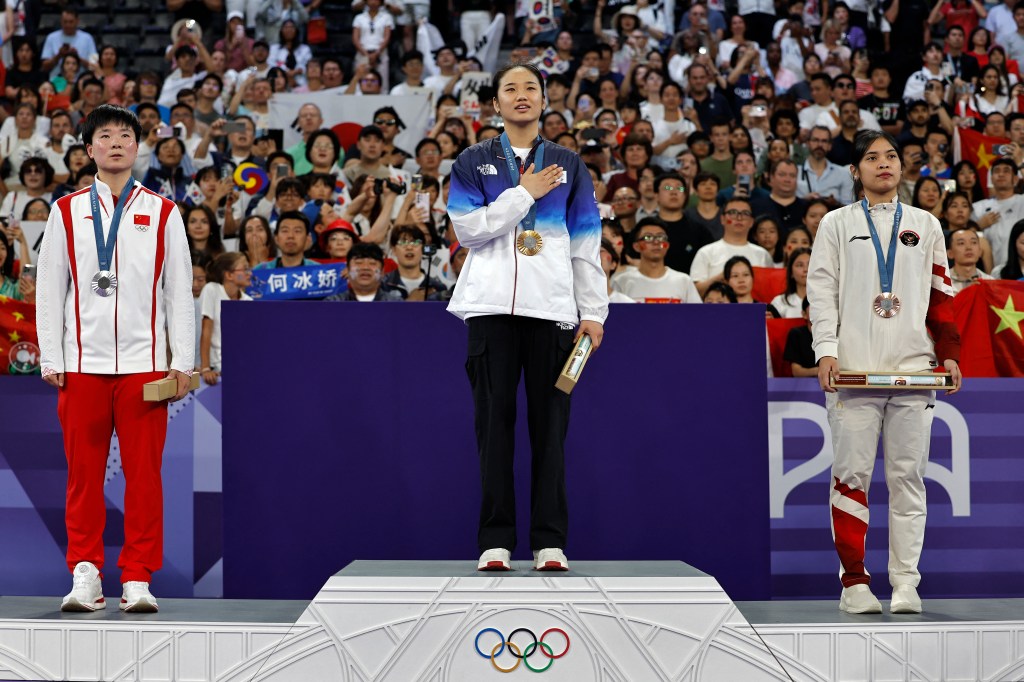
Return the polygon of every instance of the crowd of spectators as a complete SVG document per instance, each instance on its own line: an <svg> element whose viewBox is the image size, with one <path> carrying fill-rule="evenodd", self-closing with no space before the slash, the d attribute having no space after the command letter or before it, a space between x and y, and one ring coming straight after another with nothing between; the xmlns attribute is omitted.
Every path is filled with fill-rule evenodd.
<svg viewBox="0 0 1024 682"><path fill-rule="evenodd" d="M351 25L324 35L323 0L166 0L174 20L162 70L124 67L120 49L82 28L76 7L64 5L55 31L38 32L39 0L8 2L3 24L5 119L0 127L0 294L32 300L34 284L12 267L32 260L19 222L44 219L51 201L90 184L96 171L77 135L85 115L105 101L135 110L144 129L134 174L145 186L179 203L191 245L204 377L213 382L219 362L218 302L244 297L253 270L345 261L348 288L329 300L370 301L447 300L468 252L459 246L445 211L450 165L463 148L501 133L486 86L479 92L480 110L461 108L463 74L483 69L473 52L497 12L509 17L503 41L513 60L545 59L548 107L539 132L546 139L579 152L592 176L604 224L602 252L613 302L767 302L767 316L803 318L807 262L820 221L827 212L857 200L849 167L854 136L859 129L884 129L901 142L905 168L899 199L933 213L946 231L956 290L985 278L1021 279L1024 255L1024 198L1019 168L1024 161L1024 87L1017 62L1024 56L1024 2L986 5L976 0L835 0L694 0L692 4L617 0L554 1L553 15L540 17L526 0L508 7L471 0L450 0L447 7L415 0L353 0ZM295 120L303 142L286 149L270 122L270 104L278 94L332 90L353 94L414 94L433 113L413 149L400 149L394 140L405 124L392 106L378 107L347 150L318 105L304 104ZM982 170L956 153L958 128L1005 140ZM264 168L268 186L255 196L239 190L231 176L242 162ZM447 41L434 51L417 50L417 26L429 20ZM332 53L335 42L352 48Z"/></svg>

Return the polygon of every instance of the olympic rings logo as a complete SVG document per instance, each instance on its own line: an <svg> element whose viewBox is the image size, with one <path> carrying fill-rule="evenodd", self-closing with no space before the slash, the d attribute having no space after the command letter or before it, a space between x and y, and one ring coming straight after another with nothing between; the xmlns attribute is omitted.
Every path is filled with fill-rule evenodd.
<svg viewBox="0 0 1024 682"><path fill-rule="evenodd" d="M493 667L501 673L510 673L516 670L522 662L531 672L543 672L549 669L555 660L564 656L568 653L570 646L570 640L566 632L559 628L549 628L538 638L529 628L520 628L513 630L507 639L503 635L498 629L489 627L480 630L476 636L474 645L477 653L482 657L490 660ZM480 637L489 631L497 635L500 641L492 647L489 655L480 650ZM547 636L553 633L560 634L565 640L565 645L563 651L556 655L552 647L544 641ZM504 651L506 646L516 661L512 666L507 668L501 667L496 660ZM533 667L528 659L538 651L549 660L544 667ZM523 649L512 641L515 636L520 633L526 633L534 640Z"/></svg>

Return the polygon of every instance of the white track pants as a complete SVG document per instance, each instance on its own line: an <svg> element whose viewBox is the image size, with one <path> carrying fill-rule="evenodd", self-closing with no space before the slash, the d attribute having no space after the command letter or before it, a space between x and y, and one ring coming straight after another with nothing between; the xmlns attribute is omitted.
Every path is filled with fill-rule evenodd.
<svg viewBox="0 0 1024 682"><path fill-rule="evenodd" d="M841 390L834 394L828 394L826 403L835 456L832 472L830 500L833 537L841 564L840 576L844 587L870 582L870 576L864 565L866 535L870 519L867 498L880 433L883 441L885 474L889 495L889 579L892 586L903 584L917 586L921 580L918 565L922 549L926 517L926 497L923 477L928 458L934 402L934 391L891 391Z"/></svg>

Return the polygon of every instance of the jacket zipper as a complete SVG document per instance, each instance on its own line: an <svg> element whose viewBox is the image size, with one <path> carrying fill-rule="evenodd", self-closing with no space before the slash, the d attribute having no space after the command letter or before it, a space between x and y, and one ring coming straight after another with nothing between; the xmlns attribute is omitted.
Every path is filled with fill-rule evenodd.
<svg viewBox="0 0 1024 682"><path fill-rule="evenodd" d="M518 266L518 252L516 248L515 238L514 236L512 244L514 259L514 271L513 294L511 310L510 314L514 315L517 290Z"/></svg>

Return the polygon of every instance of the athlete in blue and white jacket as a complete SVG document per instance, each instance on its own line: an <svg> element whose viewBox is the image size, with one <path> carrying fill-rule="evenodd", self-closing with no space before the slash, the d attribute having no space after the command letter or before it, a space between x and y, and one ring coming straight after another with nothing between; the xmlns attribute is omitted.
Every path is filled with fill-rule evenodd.
<svg viewBox="0 0 1024 682"><path fill-rule="evenodd" d="M496 72L494 105L506 125L502 135L462 151L452 169L448 208L458 241L470 250L448 309L468 324L466 370L472 387L482 486L478 544L481 551L478 570L510 570L511 553L517 545L513 465L517 391L522 376L525 385L531 448L530 544L537 570L569 570L565 554L568 524L564 447L568 427L570 396L554 387L558 376L573 350L573 342L586 333L595 349L600 346L608 305L607 287L600 261L601 225L591 177L576 153L538 138L538 124L544 105L542 74L533 65L509 65Z"/></svg>
<svg viewBox="0 0 1024 682"><path fill-rule="evenodd" d="M521 255L516 248L519 225L535 202L527 190L511 179L500 140L496 137L473 146L461 153L452 168L448 210L460 244L470 251L447 310L463 319L488 314L520 315L573 324L588 320L603 324L608 314L607 285L600 262L601 223L591 177L577 153L550 142L544 142L544 165L557 164L565 170L559 185L538 201L535 228L543 238L543 250L532 258ZM532 151L524 165L527 169L534 160Z"/></svg>

